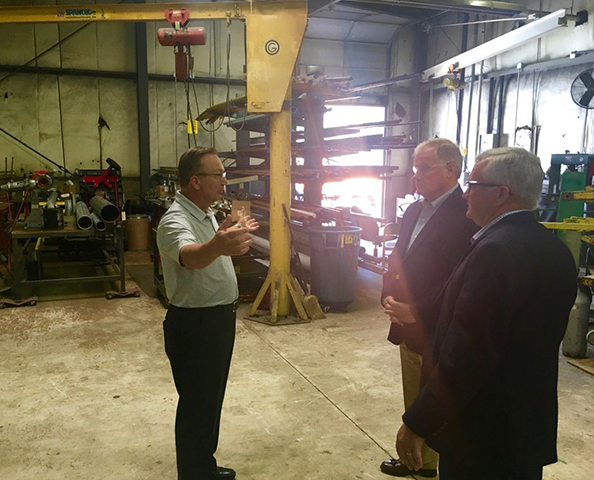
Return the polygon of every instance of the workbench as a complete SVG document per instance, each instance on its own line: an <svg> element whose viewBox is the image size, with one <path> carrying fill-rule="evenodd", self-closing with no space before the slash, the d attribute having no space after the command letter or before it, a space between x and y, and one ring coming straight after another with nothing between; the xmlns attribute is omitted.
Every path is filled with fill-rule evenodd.
<svg viewBox="0 0 594 480"><path fill-rule="evenodd" d="M106 291L106 298L129 296L138 296L138 292L126 292L124 253L125 227L123 223L110 224L105 232L98 232L94 229L85 230L77 229L75 216L65 217L64 228L51 230L47 229L26 229L23 223L17 223L11 233L13 252L13 267L15 283L13 290L16 297L20 298L23 287L35 287L71 283L110 282L119 283L119 291ZM97 239L101 245L97 247L111 267L113 273L108 272L101 264L104 274L89 276L50 278L44 278L42 255L52 252L57 252L60 245L44 245L46 239L57 239L65 241L75 239ZM34 253L37 257L37 279L31 280L27 278L27 258ZM88 265L89 261L79 262L64 262L64 266ZM115 251L116 262L108 250Z"/></svg>

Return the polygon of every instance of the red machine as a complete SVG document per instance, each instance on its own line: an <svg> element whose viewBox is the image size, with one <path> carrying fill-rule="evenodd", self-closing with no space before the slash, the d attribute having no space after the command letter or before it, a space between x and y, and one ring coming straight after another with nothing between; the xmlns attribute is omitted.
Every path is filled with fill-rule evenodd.
<svg viewBox="0 0 594 480"><path fill-rule="evenodd" d="M106 161L109 166L105 171L89 170L79 170L79 181L81 185L81 192L86 192L91 196L95 194L97 190L101 190L105 191L105 198L116 205L120 211L123 206L124 201L121 180L121 168L119 164L109 157Z"/></svg>
<svg viewBox="0 0 594 480"><path fill-rule="evenodd" d="M191 64L192 58L190 54L190 45L206 45L206 34L203 27L186 27L189 21L189 11L186 9L169 9L164 12L165 19L170 23L173 28L169 28L159 29L157 33L159 43L164 46L173 46L175 57L175 72L176 78L180 81L185 81L191 68Z"/></svg>

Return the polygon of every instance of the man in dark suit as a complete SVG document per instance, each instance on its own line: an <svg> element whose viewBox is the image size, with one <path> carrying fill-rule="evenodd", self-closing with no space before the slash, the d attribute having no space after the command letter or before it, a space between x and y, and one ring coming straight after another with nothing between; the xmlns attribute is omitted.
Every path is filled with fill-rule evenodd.
<svg viewBox="0 0 594 480"><path fill-rule="evenodd" d="M445 480L541 480L543 466L556 462L558 357L560 344L577 291L576 270L571 254L564 244L537 222L533 212L540 194L543 175L539 158L518 147L489 150L477 158L465 196L469 202L467 216L483 228L473 237L471 249L450 279L442 293L441 308L433 345L426 353L423 374L423 386L417 398L403 416L404 423L397 434L397 449L407 467L416 470L422 468L421 447L424 441L440 453L440 479Z"/></svg>
<svg viewBox="0 0 594 480"><path fill-rule="evenodd" d="M433 301L470 245L470 238L478 229L475 224L466 217L466 202L462 197L462 191L458 184L462 168L462 157L458 146L446 139L433 139L419 145L414 152L414 179L418 193L424 197L410 206L405 213L396 247L389 259L389 269L383 280L382 303L387 310L413 309L417 318L409 323L398 324L398 317L393 316L388 340L400 346L405 409L412 403L418 393L420 384L423 349L427 339L431 337L435 320L428 307ZM422 453L423 465L417 474L434 478L437 474L438 454L425 445ZM390 459L383 462L380 467L382 472L395 476L405 476L413 473L398 459ZM421 315L421 309L428 312Z"/></svg>

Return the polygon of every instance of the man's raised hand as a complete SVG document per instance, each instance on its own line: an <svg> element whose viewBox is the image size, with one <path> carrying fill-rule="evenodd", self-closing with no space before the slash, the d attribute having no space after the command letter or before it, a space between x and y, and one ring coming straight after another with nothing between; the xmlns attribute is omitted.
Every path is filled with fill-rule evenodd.
<svg viewBox="0 0 594 480"><path fill-rule="evenodd" d="M245 207L242 207L240 211L238 212L238 216L237 227L242 228L244 227L248 229L248 232L252 232L258 229L259 225L255 219L249 215L246 214Z"/></svg>
<svg viewBox="0 0 594 480"><path fill-rule="evenodd" d="M236 228L230 228L232 222L232 218L229 214L219 228L213 240L220 255L230 256L243 255L248 251L252 243L252 239L247 226Z"/></svg>

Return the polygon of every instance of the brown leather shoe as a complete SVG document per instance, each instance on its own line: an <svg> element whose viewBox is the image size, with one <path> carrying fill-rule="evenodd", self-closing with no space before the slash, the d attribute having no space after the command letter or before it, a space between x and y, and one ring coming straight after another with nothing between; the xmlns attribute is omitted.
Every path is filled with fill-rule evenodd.
<svg viewBox="0 0 594 480"><path fill-rule="evenodd" d="M421 469L417 471L411 470L407 467L398 459L390 459L383 462L380 466L380 470L385 474L393 476L404 477L409 475L413 475L425 477L437 477L437 469Z"/></svg>

